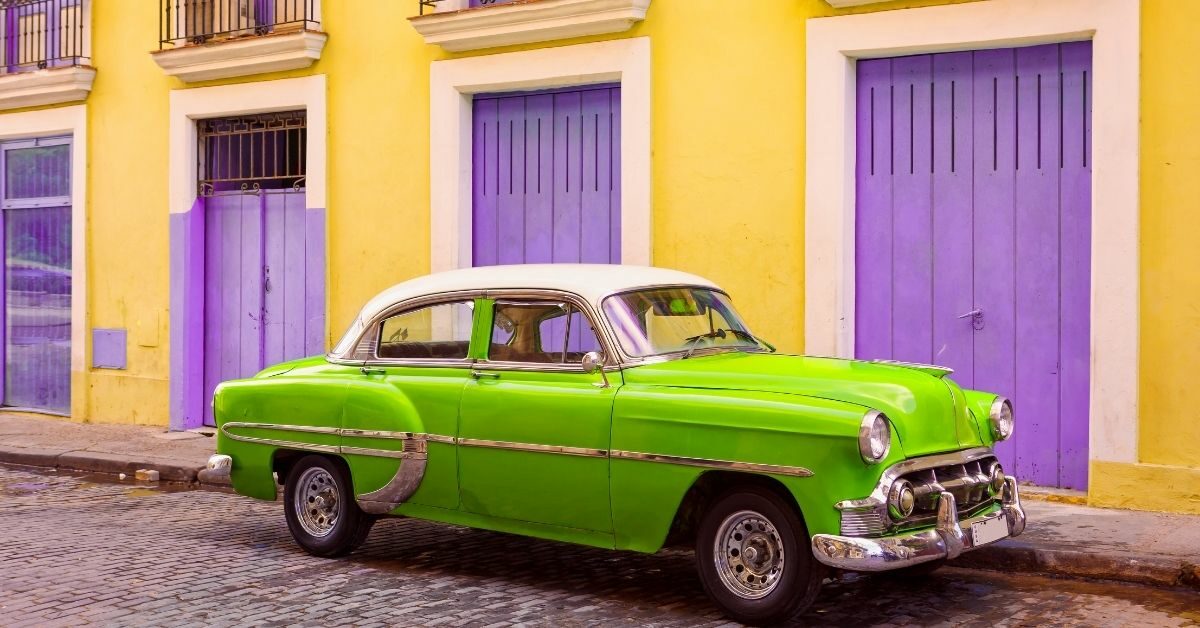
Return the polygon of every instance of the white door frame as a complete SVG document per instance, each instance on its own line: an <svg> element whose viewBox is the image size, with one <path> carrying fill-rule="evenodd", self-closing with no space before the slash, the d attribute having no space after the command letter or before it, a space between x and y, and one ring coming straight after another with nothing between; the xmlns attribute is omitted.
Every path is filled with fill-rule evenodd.
<svg viewBox="0 0 1200 628"><path fill-rule="evenodd" d="M305 182L306 210L324 230L327 204L327 125L326 82L324 74L306 77L173 90L169 98L168 203L171 234L170 255L170 428L176 430L198 427L202 424L204 406L212 401L203 397L203 363L203 216L192 216L191 209L197 198L196 158L198 138L197 120L211 118L304 109L306 113ZM329 286L327 254L323 262L322 282ZM323 312L328 312L328 290L326 290ZM323 338L329 338L327 317Z"/></svg>
<svg viewBox="0 0 1200 628"><path fill-rule="evenodd" d="M805 275L805 340L807 353L852 357L854 353L856 59L1089 40L1093 42L1092 178L1090 459L1136 463L1137 451L1139 328L1139 85L1140 12L1138 0L986 0L970 3L815 19L807 21Z"/></svg>

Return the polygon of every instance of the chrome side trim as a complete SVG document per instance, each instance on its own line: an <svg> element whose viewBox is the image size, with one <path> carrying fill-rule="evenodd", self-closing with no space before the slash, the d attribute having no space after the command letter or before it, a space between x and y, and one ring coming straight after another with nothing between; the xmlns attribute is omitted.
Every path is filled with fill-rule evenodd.
<svg viewBox="0 0 1200 628"><path fill-rule="evenodd" d="M810 470L802 467L755 463L717 460L660 454L613 450L609 457L616 458L711 468L728 470L753 471L771 474L798 477L811 477L814 473Z"/></svg>
<svg viewBox="0 0 1200 628"><path fill-rule="evenodd" d="M231 434L222 427L221 433L235 441L274 446L313 452L338 454L340 451L340 447L336 445L328 445L314 444L274 439L244 436L235 435Z"/></svg>
<svg viewBox="0 0 1200 628"><path fill-rule="evenodd" d="M424 450L418 451L404 451L386 450L345 446L340 446L339 453L345 454L404 459L414 459L419 457L423 458L427 455Z"/></svg>
<svg viewBox="0 0 1200 628"><path fill-rule="evenodd" d="M380 431L376 430L344 429L337 430L341 436L352 436L389 439L404 440L410 440L418 437L421 435L411 432Z"/></svg>
<svg viewBox="0 0 1200 628"><path fill-rule="evenodd" d="M590 457L608 457L609 451L602 449L586 448L565 446L522 443L464 438L457 438L457 443L462 446L473 447L507 449L511 450L568 455Z"/></svg>
<svg viewBox="0 0 1200 628"><path fill-rule="evenodd" d="M363 455L392 458L408 459L426 455L426 435L418 433L348 429L313 426L305 426L243 422L227 422L220 427L221 434L233 441L267 445L321 453ZM372 438L402 441L401 450L390 450L349 446L306 443L297 441L233 434L230 429L260 429L302 433L310 433L334 436Z"/></svg>
<svg viewBox="0 0 1200 628"><path fill-rule="evenodd" d="M409 499L419 487L423 478L427 461L424 453L417 456L403 461L393 478L383 487L375 491L358 496L356 500L362 510L370 514L387 514Z"/></svg>
<svg viewBox="0 0 1200 628"><path fill-rule="evenodd" d="M409 460L424 460L427 456L427 446L429 442L479 448L490 448L585 457L615 458L728 470L747 471L796 477L810 477L814 473L805 467L710 459L682 456L582 447L476 439L424 433L347 429L240 422L230 422L220 426L221 433L232 440L324 453L373 456ZM391 439L403 441L402 450L389 450L342 445L325 445L233 434L228 430L237 428L263 429L353 437Z"/></svg>
<svg viewBox="0 0 1200 628"><path fill-rule="evenodd" d="M308 433L314 433L336 435L340 432L339 428L311 426L276 424L249 422L227 422L220 427L223 432L228 428L267 429L282 431ZM227 434L232 438L237 439L235 436Z"/></svg>

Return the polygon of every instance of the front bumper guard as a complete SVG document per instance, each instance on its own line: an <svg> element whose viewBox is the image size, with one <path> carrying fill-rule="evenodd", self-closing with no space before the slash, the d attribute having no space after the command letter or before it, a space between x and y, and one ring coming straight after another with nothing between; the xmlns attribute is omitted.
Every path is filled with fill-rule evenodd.
<svg viewBox="0 0 1200 628"><path fill-rule="evenodd" d="M891 570L941 559L952 559L975 547L971 530L976 522L1006 517L1008 529L1008 538L1018 536L1024 531L1026 519L1021 503L1015 478L1009 477L1005 479L1000 511L959 521L955 497L950 492L942 492L939 500L936 526L930 529L877 538L865 538L823 534L813 535L812 544L813 555L823 564L839 569L870 572Z"/></svg>

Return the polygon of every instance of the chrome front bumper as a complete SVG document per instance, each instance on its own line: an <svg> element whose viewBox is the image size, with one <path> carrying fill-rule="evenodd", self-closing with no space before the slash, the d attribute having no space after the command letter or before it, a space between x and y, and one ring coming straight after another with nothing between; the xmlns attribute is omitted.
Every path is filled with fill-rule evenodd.
<svg viewBox="0 0 1200 628"><path fill-rule="evenodd" d="M955 497L949 492L941 493L938 504L937 523L934 528L875 538L867 538L822 534L813 535L812 544L813 555L822 563L831 567L855 571L882 571L900 568L945 558L952 559L967 551L975 548L971 527L978 522L1006 517L1009 537L1015 537L1024 531L1026 519L1021 503L1015 478L1007 477L1005 483L1000 511L959 521Z"/></svg>

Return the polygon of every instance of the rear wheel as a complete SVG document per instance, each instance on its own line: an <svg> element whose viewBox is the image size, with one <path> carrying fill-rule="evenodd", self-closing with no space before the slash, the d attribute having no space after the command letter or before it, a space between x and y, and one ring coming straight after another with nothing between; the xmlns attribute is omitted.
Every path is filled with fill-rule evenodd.
<svg viewBox="0 0 1200 628"><path fill-rule="evenodd" d="M353 491L348 470L340 462L318 455L308 455L296 462L290 470L285 485L284 496L286 521L295 540L304 550L316 556L331 557L346 555L359 546L366 538L375 519L362 511L354 500Z"/></svg>
<svg viewBox="0 0 1200 628"><path fill-rule="evenodd" d="M779 623L793 618L806 610L818 594L824 569L812 556L805 524L793 507L777 494L766 488L751 486L727 492L716 500L704 515L696 539L697 566L703 586L710 597L729 617L741 622L756 625Z"/></svg>

